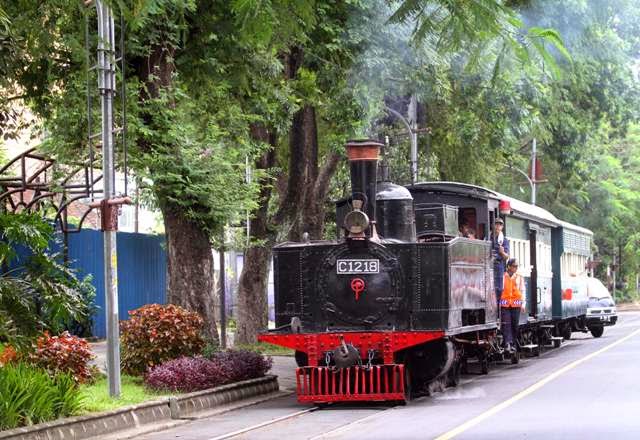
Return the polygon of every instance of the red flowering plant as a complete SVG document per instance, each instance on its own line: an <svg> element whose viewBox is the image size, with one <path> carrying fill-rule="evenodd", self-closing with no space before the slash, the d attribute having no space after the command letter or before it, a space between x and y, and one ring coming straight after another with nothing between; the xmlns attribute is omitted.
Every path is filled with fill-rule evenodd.
<svg viewBox="0 0 640 440"><path fill-rule="evenodd" d="M16 351L12 345L6 345L0 352L0 367L2 367L16 360L18 356L17 352Z"/></svg>
<svg viewBox="0 0 640 440"><path fill-rule="evenodd" d="M38 338L34 351L28 357L29 362L48 371L52 375L59 373L69 373L73 378L76 383L83 383L91 381L94 375L94 370L90 365L90 361L95 357L86 341L65 331L59 336L50 336L47 331L42 336Z"/></svg>
<svg viewBox="0 0 640 440"><path fill-rule="evenodd" d="M200 354L205 344L201 335L203 320L197 313L188 311L178 306L170 304L166 305L150 304L129 312L129 320L120 322L122 350L122 367L126 373L134 375L142 375L150 368L172 359Z"/></svg>

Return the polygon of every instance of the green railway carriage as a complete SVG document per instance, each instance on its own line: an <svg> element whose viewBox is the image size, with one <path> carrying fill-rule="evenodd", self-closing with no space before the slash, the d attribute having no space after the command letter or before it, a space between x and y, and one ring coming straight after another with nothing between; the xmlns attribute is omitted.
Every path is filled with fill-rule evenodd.
<svg viewBox="0 0 640 440"><path fill-rule="evenodd" d="M554 320L563 322L563 335L569 336L571 330L584 329L588 303L587 280L587 264L591 256L591 246L593 234L590 230L559 220L558 227L553 230L553 269L554 273L553 286L553 316ZM567 326L571 326L570 330Z"/></svg>

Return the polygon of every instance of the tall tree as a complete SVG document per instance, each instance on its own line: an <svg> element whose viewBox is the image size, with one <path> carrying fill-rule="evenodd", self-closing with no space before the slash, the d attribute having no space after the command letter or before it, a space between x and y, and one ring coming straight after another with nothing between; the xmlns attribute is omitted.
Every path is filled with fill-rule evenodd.
<svg viewBox="0 0 640 440"><path fill-rule="evenodd" d="M279 142L278 167L287 171L278 181L278 196L273 222L279 226L278 234L273 233L262 244L269 247L277 234L280 239L299 241L305 231L315 240L323 237L330 180L337 170L344 141L352 136L365 134L370 118L381 111L388 83L376 80L374 85L367 84L372 77L386 77L386 82L404 73L408 84L414 77L403 64L402 56L392 55L393 67L386 66L381 54L389 55L393 52L388 41L402 41L409 53L411 33L402 32L396 36L399 26L390 26L388 20L426 25L419 10L434 4L450 12L431 17L432 21L427 20L428 31L416 29L414 40L421 44L418 52L431 55L449 51L463 43L494 36L507 27L517 28L510 13L497 2L490 2L489 9L477 4L469 11L464 3L438 2L391 2L400 5L395 15L385 2L354 2L316 1L315 6L316 21L305 28L304 35L283 51L283 77L293 88L299 106L292 118L286 141ZM239 342L254 342L259 328L251 323L265 321L260 316L264 309L261 301L254 301L257 294L264 298L267 272L265 259L263 271L246 265L241 276L239 295L252 295L252 301L239 300L245 305L258 304L256 308L241 312L239 323ZM264 6L260 3L244 2L253 6L243 11L249 15ZM471 18L484 26L481 30L465 24ZM444 18L448 24L437 22ZM365 59L372 52L374 57ZM270 201L262 198L261 203ZM263 205L262 212L268 212Z"/></svg>
<svg viewBox="0 0 640 440"><path fill-rule="evenodd" d="M288 92L279 86L278 60L270 43L286 36L291 26L278 27L283 21L271 22L264 17L252 21L254 36L238 32L238 11L243 2L195 2L184 0L167 0L152 2L118 2L113 4L115 15L124 14L126 25L128 112L130 163L163 214L167 236L168 264L168 300L201 313L206 320L208 336L215 342L217 334L213 312L213 266L211 253L212 237L219 237L225 224L236 222L241 214L254 208L258 186L245 183L244 163L247 157L251 160L261 155L263 146L251 137L250 125L264 120L277 126L279 115L288 113ZM1 3L13 25L16 55L11 62L8 81L22 92L23 99L44 122L50 135L44 146L63 159L77 159L87 149L86 140L85 80L84 19L88 16L90 30L95 26L95 12L65 1L39 2L24 0Z"/></svg>

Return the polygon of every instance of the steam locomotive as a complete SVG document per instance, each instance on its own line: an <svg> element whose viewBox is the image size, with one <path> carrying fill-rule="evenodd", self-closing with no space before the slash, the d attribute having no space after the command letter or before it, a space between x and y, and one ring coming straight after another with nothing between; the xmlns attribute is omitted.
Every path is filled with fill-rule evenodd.
<svg viewBox="0 0 640 440"><path fill-rule="evenodd" d="M538 355L543 346L558 346L575 331L586 331L587 295L582 283L593 234L588 230L559 220L545 210L478 186L448 182L420 183L405 187L387 181L377 182L380 144L374 140L351 141L346 145L350 168L352 196L336 203L338 238L334 241L285 242L273 248L276 329L260 335L259 340L294 349L298 366L296 373L298 400L302 402L371 401L383 400L406 401L414 394L457 385L461 373L473 365L486 375L491 361L507 357L502 347L493 277L494 262L490 234L498 215L505 221L505 232L511 243L511 256L520 260L520 271L526 282L526 313L522 313L517 352L508 359L517 363L522 352ZM460 237L458 230L463 222L477 230L477 239Z"/></svg>

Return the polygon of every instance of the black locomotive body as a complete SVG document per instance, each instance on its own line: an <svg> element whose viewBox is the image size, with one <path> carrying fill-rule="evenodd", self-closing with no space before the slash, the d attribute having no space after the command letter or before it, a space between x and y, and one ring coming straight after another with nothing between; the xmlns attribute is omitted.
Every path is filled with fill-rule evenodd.
<svg viewBox="0 0 640 440"><path fill-rule="evenodd" d="M548 212L483 188L450 182L425 183L404 187L388 182L377 182L377 159L381 145L373 141L358 141L347 144L351 173L352 195L336 204L337 240L279 244L273 249L276 329L261 335L259 339L296 350L298 400L310 402L366 400L406 400L412 391L457 384L461 370L467 369L467 360L477 359L482 373L487 373L490 358L504 356L500 347L499 320L494 285L494 259L490 238L491 230L498 215L505 219L513 242L512 254L529 265L521 264L526 282L526 312L522 314L519 348L537 351L542 344L559 344L563 336L583 328L583 301L574 278L565 280L561 265L575 260L581 265L587 253L590 231L560 222ZM570 254L577 245L555 243L552 251L550 236L570 227L587 245ZM475 236L471 239L460 236L459 227L473 225ZM562 293L552 292L551 280ZM552 309L570 311L562 314L552 313Z"/></svg>
<svg viewBox="0 0 640 440"><path fill-rule="evenodd" d="M389 331L410 331L437 330L452 334L467 331L469 326L476 328L493 328L496 322L496 306L492 289L492 268L490 264L490 247L487 242L462 238L455 238L446 241L415 243L403 243L395 240L324 242L306 244L286 243L274 248L275 285L277 293L275 305L276 327L284 328L293 321L300 321L300 332Z"/></svg>

